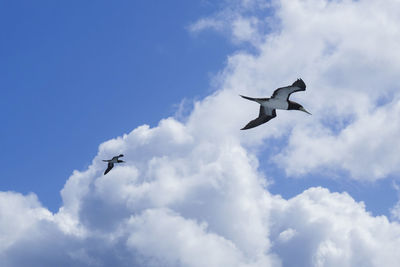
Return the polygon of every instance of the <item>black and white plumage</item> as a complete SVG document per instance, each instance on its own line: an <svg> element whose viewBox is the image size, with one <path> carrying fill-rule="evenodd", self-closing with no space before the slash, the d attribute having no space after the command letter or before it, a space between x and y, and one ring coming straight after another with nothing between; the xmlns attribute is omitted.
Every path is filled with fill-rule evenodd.
<svg viewBox="0 0 400 267"><path fill-rule="evenodd" d="M303 106L293 101L289 100L290 95L295 92L302 91L306 91L306 85L302 79L297 79L292 85L284 87L279 88L275 90L270 98L254 98L241 95L241 97L249 100L254 101L260 104L259 116L255 119L251 121L244 127L240 130L244 130L253 128L267 122L272 119L276 117L276 109L289 110L299 110L307 113L311 115Z"/></svg>
<svg viewBox="0 0 400 267"><path fill-rule="evenodd" d="M105 176L114 166L114 163L123 163L124 161L119 159L119 158L124 156L125 155L121 154L117 156L115 156L110 160L103 160L104 162L108 162L108 166L104 173Z"/></svg>

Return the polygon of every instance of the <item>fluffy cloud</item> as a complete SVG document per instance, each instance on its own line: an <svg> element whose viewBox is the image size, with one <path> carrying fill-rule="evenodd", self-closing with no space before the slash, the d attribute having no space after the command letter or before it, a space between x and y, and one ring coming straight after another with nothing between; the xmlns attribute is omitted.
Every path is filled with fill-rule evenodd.
<svg viewBox="0 0 400 267"><path fill-rule="evenodd" d="M400 70L399 55L392 52L400 44L399 31L395 25L399 23L399 18L393 13L400 11L400 5L395 1L389 1L384 6L378 1L289 1L282 1L282 7L279 11L282 23L282 33L277 37L279 43L292 39L292 44L298 46L300 51L307 53L304 63L306 75L310 76L309 85L311 98L319 102L309 101L306 103L312 107L320 125L307 125L294 131L290 139L290 144L279 158L288 174L299 175L325 167L341 168L350 172L352 178L373 180L383 178L390 174L399 173L399 159L394 153L400 146L397 134L400 130L398 121L399 105L398 85L395 76ZM343 127L334 129L338 120Z"/></svg>
<svg viewBox="0 0 400 267"><path fill-rule="evenodd" d="M320 126L305 128L301 128L294 130L288 146L277 158L277 163L285 164L286 171L290 174L304 174L316 168L322 169L331 168L341 168L349 171L354 178L370 179L373 180L386 177L392 173L398 173L400 170L399 160L395 152L400 149L400 142L397 142L400 122L400 101L394 99L394 101L365 114L349 125L339 133L335 133Z"/></svg>
<svg viewBox="0 0 400 267"><path fill-rule="evenodd" d="M400 146L396 137L400 107L396 90L395 76L400 67L398 56L392 53L399 44L397 31L399 4L395 1L356 1L292 0L274 1L273 27L265 25L271 21L254 11L271 10L265 1L233 1L228 17L225 10L208 20L225 26L236 41L251 43L258 53L239 52L229 57L227 67L218 77L220 89L195 105L185 123L169 118L161 120L157 127L140 126L129 133L101 144L97 155L87 170L72 173L61 192L63 205L54 215L41 205L34 194L26 195L10 192L0 192L0 265L10 267L31 266L292 266L397 266L399 261L400 224L388 221L385 216L375 217L366 211L364 204L356 201L346 193L332 193L327 189L316 186L288 200L268 192L268 178L258 170L257 146L270 138L284 138L288 142L277 155L271 154L290 175L302 175L325 168L339 168L349 171L353 178L375 180L399 172L399 160L392 151ZM274 88L290 83L299 76L303 77L309 86L307 92L294 96L315 114L311 117L295 112L282 112L267 126L244 132L237 130L259 113L257 106L238 97L238 93L259 96L269 95ZM119 153L125 154L126 163L118 165L104 177L104 159ZM199 20L195 30L207 28Z"/></svg>
<svg viewBox="0 0 400 267"><path fill-rule="evenodd" d="M269 96L275 88L292 83L296 77L302 77L309 87L305 94L298 93L292 97L301 103L314 114L312 118L293 112L278 112L278 117L269 123L268 131L262 128L253 130L247 136L252 141L242 140L243 143L259 144L264 138L285 136L290 144L275 158L290 176L299 176L329 168L340 168L349 173L352 178L362 180L375 180L399 173L400 159L394 153L400 146L400 142L396 135L400 130L398 121L399 101L397 75L400 71L400 56L396 52L400 43L399 25L400 19L396 14L400 11L400 4L396 1L387 1L384 5L379 1L347 1L301 0L287 1L272 1L274 9L273 21L263 18L263 14L254 17L253 13L248 14L248 9L226 9L235 14L227 17L216 15L213 19L220 23L226 22L234 33L237 25L258 25L246 30L246 26L242 26L240 30L260 37L246 39L257 49L257 53L240 52L230 57L227 68L220 75L221 87L227 91L216 96L240 94L249 94L255 96ZM242 105L242 110L230 109L230 116L245 123L252 118L249 114L256 118L257 109L254 104L232 99L232 106ZM242 1L251 6L257 6L260 1ZM267 34L263 34L264 29L268 30Z"/></svg>
<svg viewBox="0 0 400 267"><path fill-rule="evenodd" d="M400 258L395 252L400 240L400 225L388 222L387 217L373 217L366 211L363 203L356 203L347 193L330 193L327 189L319 188L310 188L301 194L289 200L279 200L281 204L274 204L272 214L275 221L279 222L274 230L278 233L280 232L274 251L280 255L284 266L396 266Z"/></svg>
<svg viewBox="0 0 400 267"><path fill-rule="evenodd" d="M46 265L69 266L180 266L338 266L396 266L400 259L397 250L400 244L400 224L389 222L385 216L374 217L366 211L363 203L357 203L346 193L332 193L323 188L311 188L288 201L277 195L272 195L266 190L265 176L257 171L257 159L245 150L236 138L228 138L217 143L204 139L195 139L190 128L171 118L163 121L155 128L143 126L122 137L105 142L100 147L99 154L86 172L74 172L67 182L62 192L64 205L57 214L52 214L41 206L34 195L23 196L17 193L1 193L0 212L3 240L0 256L1 266L41 266ZM118 166L106 176L101 175L105 167L99 160L121 152L126 154L127 164Z"/></svg>

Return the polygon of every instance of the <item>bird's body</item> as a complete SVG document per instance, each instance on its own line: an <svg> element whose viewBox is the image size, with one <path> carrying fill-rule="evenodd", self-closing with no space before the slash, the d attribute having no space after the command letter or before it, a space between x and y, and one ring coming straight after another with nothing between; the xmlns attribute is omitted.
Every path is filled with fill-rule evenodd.
<svg viewBox="0 0 400 267"><path fill-rule="evenodd" d="M119 158L124 156L125 155L121 154L117 156L114 156L112 159L108 160L103 160L104 162L108 162L108 166L104 173L105 176L112 168L113 168L115 163L123 163L124 161L119 159Z"/></svg>
<svg viewBox="0 0 400 267"><path fill-rule="evenodd" d="M293 101L290 101L289 98L292 93L299 91L306 91L306 85L302 79L297 79L292 85L276 89L271 97L272 98L256 98L244 96L240 96L249 100L254 101L260 104L260 110L258 118L251 121L243 128L241 130L251 129L264 123L270 120L276 116L276 109L287 110L299 110L311 114L307 111L299 104Z"/></svg>
<svg viewBox="0 0 400 267"><path fill-rule="evenodd" d="M284 101L281 101L277 99L273 98L270 98L260 104L265 108L275 109L279 109L286 110L288 109L288 102Z"/></svg>

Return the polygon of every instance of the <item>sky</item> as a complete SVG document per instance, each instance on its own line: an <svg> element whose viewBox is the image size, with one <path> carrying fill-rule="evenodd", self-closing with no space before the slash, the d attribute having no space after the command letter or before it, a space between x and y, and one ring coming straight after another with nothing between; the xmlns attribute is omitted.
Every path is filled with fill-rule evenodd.
<svg viewBox="0 0 400 267"><path fill-rule="evenodd" d="M0 266L351 266L396 266L400 260L398 249L400 245L400 158L396 155L400 148L400 101L397 78L400 68L398 17L400 6L397 0L335 0L265 0L177 1L67 1L0 1L1 39L0 46L2 95L0 104L2 163L0 187ZM277 88L291 84L301 76L308 89L290 96L314 115L291 111L277 111L278 116L266 124L247 131L238 130L258 115L258 105L240 98L239 94L266 98ZM126 163L118 165L108 175L102 175L106 166L102 160L123 153Z"/></svg>
<svg viewBox="0 0 400 267"><path fill-rule="evenodd" d="M42 1L34 3L30 1L0 1L2 42L0 44L2 97L1 102L1 120L4 127L1 132L3 153L0 160L8 162L7 167L2 169L1 189L25 193L34 192L39 195L44 205L56 212L62 203L59 192L74 169L82 170L88 167L96 154L98 145L106 140L125 133L142 124L156 125L161 118L174 115L183 99L199 99L211 92L210 78L223 67L227 55L235 48L221 35L209 34L199 38L188 33L187 27L199 17L213 11L217 6L196 1L174 1L168 4L161 1L121 1L117 4L110 5L108 1Z"/></svg>

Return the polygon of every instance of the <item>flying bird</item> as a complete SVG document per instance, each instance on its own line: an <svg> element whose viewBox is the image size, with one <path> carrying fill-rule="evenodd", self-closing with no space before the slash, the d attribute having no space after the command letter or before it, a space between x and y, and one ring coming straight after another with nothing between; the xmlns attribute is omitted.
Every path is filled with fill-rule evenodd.
<svg viewBox="0 0 400 267"><path fill-rule="evenodd" d="M260 109L258 118L251 121L244 127L240 130L244 130L253 128L267 122L272 119L276 117L276 109L289 110L299 110L307 113L311 115L303 106L293 101L289 100L290 95L295 92L302 91L306 91L306 85L302 79L297 79L292 85L284 87L279 88L275 90L270 98L255 98L239 95L244 98L249 100L254 101L260 104Z"/></svg>
<svg viewBox="0 0 400 267"><path fill-rule="evenodd" d="M110 160L103 160L104 162L108 162L108 166L104 173L105 176L114 166L114 163L123 163L124 161L119 159L119 158L124 156L125 155L121 154L117 156L115 156Z"/></svg>

